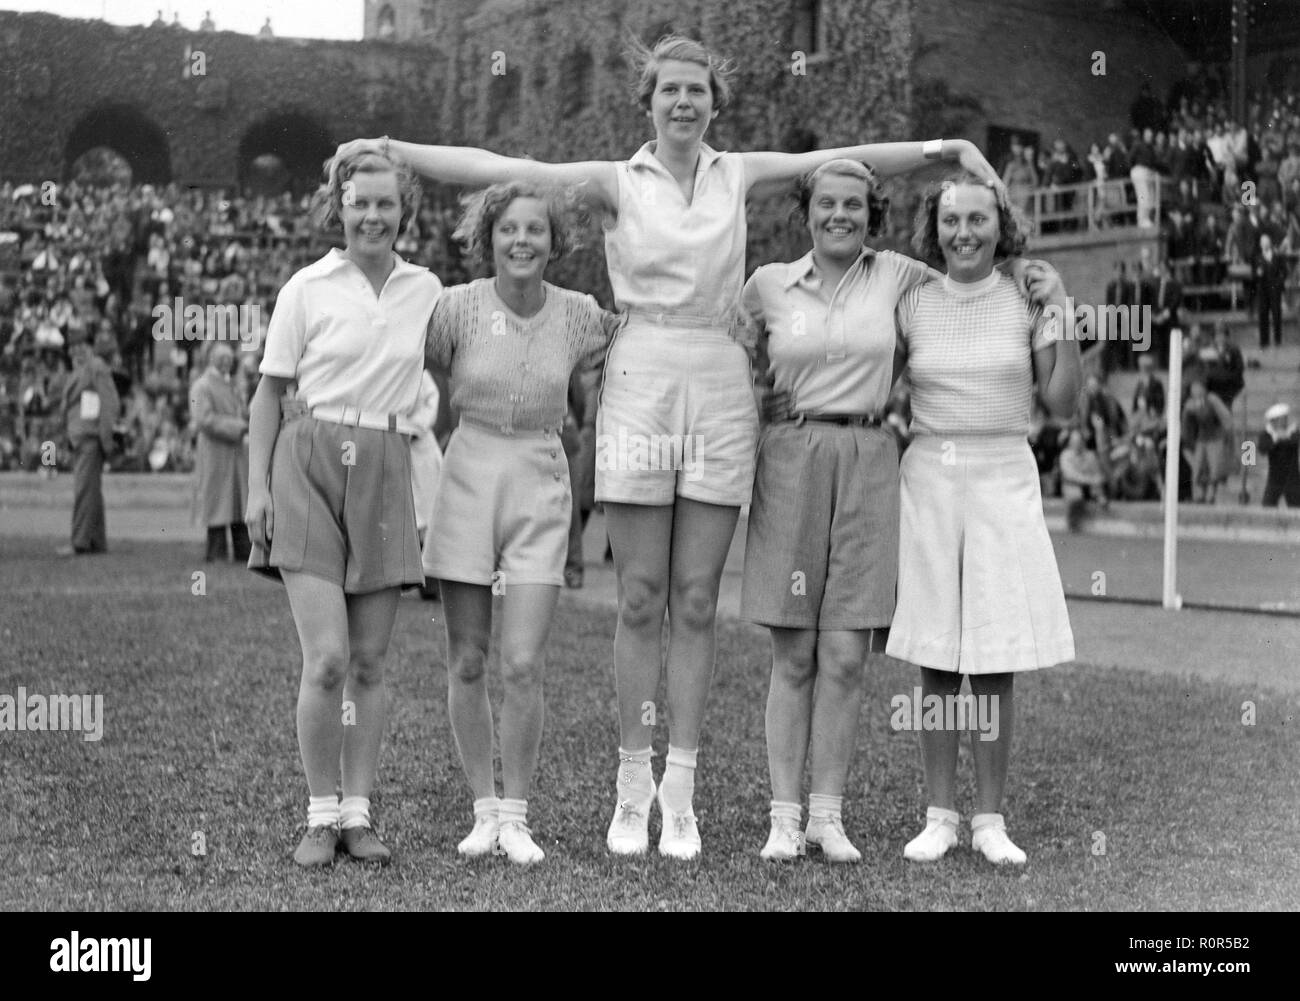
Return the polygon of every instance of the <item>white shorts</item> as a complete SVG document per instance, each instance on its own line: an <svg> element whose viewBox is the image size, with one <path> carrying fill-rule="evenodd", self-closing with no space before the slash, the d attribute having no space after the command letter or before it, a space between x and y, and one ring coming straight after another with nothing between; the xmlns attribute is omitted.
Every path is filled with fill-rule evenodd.
<svg viewBox="0 0 1300 1001"><path fill-rule="evenodd" d="M1074 644L1052 542L1044 521L1037 465L1025 438L1018 436L917 436L901 461L899 582L897 603L886 651L891 656L924 667L967 674L1015 672L1044 667L1075 659Z"/></svg>
<svg viewBox="0 0 1300 1001"><path fill-rule="evenodd" d="M463 419L450 440L441 472L432 520L423 549L423 569L428 577L481 585L539 584L562 586L571 517L571 490L569 469L558 429L517 431L507 435Z"/></svg>
<svg viewBox="0 0 1300 1001"><path fill-rule="evenodd" d="M751 501L759 430L747 353L725 328L656 321L634 313L616 336L607 359L597 423L595 501L669 506L676 496L719 505L741 506Z"/></svg>

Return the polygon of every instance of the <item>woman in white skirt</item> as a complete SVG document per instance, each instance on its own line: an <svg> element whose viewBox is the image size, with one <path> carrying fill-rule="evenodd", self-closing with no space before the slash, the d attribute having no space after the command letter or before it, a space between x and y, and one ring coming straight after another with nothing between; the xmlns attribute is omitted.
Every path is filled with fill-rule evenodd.
<svg viewBox="0 0 1300 1001"><path fill-rule="evenodd" d="M576 244L575 217L558 195L516 183L493 186L471 198L455 235L478 264L492 263L494 276L447 289L434 309L428 334L427 361L450 375L450 402L460 421L447 449L424 553L424 571L440 583L448 646L448 708L455 741L474 796L474 828L457 848L464 855L505 854L514 864L532 864L544 858L527 825L527 795L538 760L543 724L544 650L564 576L572 504L569 467L561 442L570 378L575 368L595 366L607 347L614 320L590 297L544 282L544 269ZM500 661L505 694L501 715L500 744L504 797L498 798L493 762L493 719L486 682L494 594L501 597Z"/></svg>
<svg viewBox="0 0 1300 1001"><path fill-rule="evenodd" d="M250 483L245 518L254 547L248 566L284 582L304 657L297 706L298 741L309 789L307 829L293 857L302 866L331 865L339 844L355 859L385 865L392 856L372 827L369 797L375 782L388 709L383 662L390 642L401 586L422 584L408 443L420 388L426 329L442 285L427 269L408 264L393 252L394 240L415 214L420 188L408 168L383 155L359 153L341 157L322 196L325 226L341 225L347 245L294 274L281 290L268 328L260 381L250 408ZM295 379L302 413L281 425L283 390Z"/></svg>
<svg viewBox="0 0 1300 1001"><path fill-rule="evenodd" d="M894 435L880 424L895 376L895 309L904 291L936 274L923 263L893 252L869 250L863 242L878 231L885 211L869 168L853 160L833 160L816 169L799 183L797 216L810 232L814 249L796 261L760 266L745 285L741 300L747 320L756 330L756 383L772 390L772 405L782 405L760 437L755 487L749 515L741 603L742 616L770 628L773 661L765 724L772 793L770 835L760 854L767 860L786 861L805 855L805 845L819 848L829 862L858 862L862 856L845 833L840 805L856 739L868 651L882 648L894 608L898 561L898 450ZM812 769L807 831L800 828L802 775L809 757Z"/></svg>
<svg viewBox="0 0 1300 1001"><path fill-rule="evenodd" d="M648 814L657 801L664 819L658 849L670 858L695 859L702 848L693 806L696 762L715 659L715 621L719 584L741 507L751 499L758 424L746 351L735 337L746 244L745 199L840 157L871 162L878 175L894 175L923 165L928 159L951 158L1000 185L996 173L974 145L964 140L881 143L802 153L714 151L704 141L704 133L729 102L727 63L695 40L668 35L652 48L633 44L638 111L652 122L656 135L628 160L549 164L472 149L362 140L340 149L392 149L428 176L455 183L486 184L515 179L551 185L579 185L583 199L604 218L606 255L616 306L628 316L608 355L597 430L596 502L603 502L618 578L619 612L614 648L620 730L617 801L606 842L614 854L635 855L648 851ZM667 764L658 788L651 772L655 698L665 674L669 725ZM669 625L666 658L662 641L665 616Z"/></svg>
<svg viewBox="0 0 1300 1001"><path fill-rule="evenodd" d="M898 305L899 332L907 354L914 438L901 463L899 585L887 653L920 667L923 706L955 707L964 676L969 674L977 712L971 734L978 800L972 820L972 847L996 863L1024 863L1026 856L1008 837L1001 811L1007 775L1014 716L1014 673L1073 660L1074 646L1057 565L1044 520L1036 463L1027 441L1033 387L1047 410L1064 418L1073 412L1081 382L1078 344L1044 308L1055 307L1062 319L1067 304L1058 274L1040 261L1026 267L1031 303L1027 305L1011 278L994 270L994 259L1020 252L1025 236L1015 213L979 178L963 171L929 191L918 212L914 245L922 257L945 262L946 278L911 289ZM929 804L926 828L903 849L906 859L935 861L957 842L956 775L959 736L955 713L944 713L940 726L922 726L921 741ZM997 730L977 710L996 705Z"/></svg>

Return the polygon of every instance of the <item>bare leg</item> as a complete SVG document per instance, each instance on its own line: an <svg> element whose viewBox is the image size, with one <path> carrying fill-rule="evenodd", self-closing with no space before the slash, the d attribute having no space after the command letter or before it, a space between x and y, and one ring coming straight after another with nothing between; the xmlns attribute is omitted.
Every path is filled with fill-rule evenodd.
<svg viewBox="0 0 1300 1001"><path fill-rule="evenodd" d="M849 767L854 754L862 700L866 656L870 646L871 630L820 631L817 642L817 681L812 715L811 748L813 765L811 793L842 796Z"/></svg>
<svg viewBox="0 0 1300 1001"><path fill-rule="evenodd" d="M682 748L697 749L713 671L716 651L716 613L720 580L735 529L740 508L708 504L679 497L674 510L668 606L669 640L667 659L667 687L671 743Z"/></svg>
<svg viewBox="0 0 1300 1001"><path fill-rule="evenodd" d="M454 737L464 770L476 800L496 797L493 763L493 723L486 682L486 670L491 629L492 597L489 586L440 579L440 586L445 614L448 645L448 709Z"/></svg>
<svg viewBox="0 0 1300 1001"><path fill-rule="evenodd" d="M299 748L311 796L332 796L336 794L340 776L340 760L343 743L343 729L341 711L342 692L349 661L348 618L344 595L340 586L310 574L281 571L302 650L302 669L296 714Z"/></svg>
<svg viewBox="0 0 1300 1001"><path fill-rule="evenodd" d="M505 692L505 701L502 709L501 750L504 796L508 799L527 800L529 787L537 765L544 721L543 680L544 670L544 652L560 589L550 585L507 585L505 589L501 641L501 663Z"/></svg>
<svg viewBox="0 0 1300 1001"><path fill-rule="evenodd" d="M606 503L605 512L616 568L619 612L614 645L614 657L618 699L621 746L628 749L646 748L651 745L652 727L643 722L647 702L653 707L663 666L663 622L667 605L670 551L673 527L673 507Z"/></svg>
<svg viewBox="0 0 1300 1001"><path fill-rule="evenodd" d="M1009 673L971 675L971 689L978 702L988 699L995 700L998 708L998 730L996 740L984 740L978 730L972 730L970 735L976 776L979 806L978 813L1001 813L1008 771L1014 718L1014 698L1013 685L1015 674Z"/></svg>
<svg viewBox="0 0 1300 1001"><path fill-rule="evenodd" d="M959 736L955 730L947 728L923 729L920 735L929 804L956 812L955 791ZM935 694L947 704L947 698L960 692L963 677L960 673L921 668L922 699Z"/></svg>
<svg viewBox="0 0 1300 1001"><path fill-rule="evenodd" d="M346 597L350 659L348 676L343 693L344 703L351 703L355 710L355 725L344 726L342 750L342 795L369 797L375 782L387 717L387 692L384 675L384 660L391 637L401 588L392 587L363 595L354 595Z"/></svg>
<svg viewBox="0 0 1300 1001"><path fill-rule="evenodd" d="M776 802L799 803L812 723L814 686L817 674L817 630L771 628L773 660L765 723L772 798Z"/></svg>

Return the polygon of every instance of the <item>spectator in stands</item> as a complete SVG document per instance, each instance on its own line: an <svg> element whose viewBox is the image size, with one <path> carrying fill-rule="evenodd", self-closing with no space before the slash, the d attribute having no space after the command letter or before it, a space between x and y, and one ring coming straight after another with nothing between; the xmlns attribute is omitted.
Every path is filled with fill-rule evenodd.
<svg viewBox="0 0 1300 1001"><path fill-rule="evenodd" d="M1041 494L1046 497L1059 495L1059 459L1062 449L1062 438L1065 432L1062 424L1047 411L1036 397L1032 401L1028 441L1033 452L1039 473Z"/></svg>
<svg viewBox="0 0 1300 1001"><path fill-rule="evenodd" d="M1300 427L1293 418L1290 407L1284 403L1277 403L1265 412L1265 427L1260 437L1259 451L1268 456L1269 464L1262 504L1266 507L1277 507L1284 498L1288 508L1294 510L1300 509Z"/></svg>
<svg viewBox="0 0 1300 1001"><path fill-rule="evenodd" d="M1292 142L1288 146L1286 158L1278 165L1277 177L1280 191L1284 196L1293 189L1293 182L1300 180L1300 142Z"/></svg>
<svg viewBox="0 0 1300 1001"><path fill-rule="evenodd" d="M1201 355L1206 362L1203 376L1208 392L1218 397L1231 410L1235 399L1245 385L1244 373L1245 369L1244 359L1239 348L1231 342L1228 324L1223 319L1215 322L1212 349L1207 356Z"/></svg>
<svg viewBox="0 0 1300 1001"><path fill-rule="evenodd" d="M1077 184L1082 178L1082 171L1076 154L1063 138L1058 137L1053 141L1051 153L1041 180L1044 185L1054 189ZM1067 213L1073 209L1075 197L1074 193L1066 191L1054 194L1051 201L1053 211ZM1074 225L1073 220L1061 221L1072 229Z"/></svg>
<svg viewBox="0 0 1300 1001"><path fill-rule="evenodd" d="M1106 374L1094 371L1087 374L1084 390L1081 394L1075 425L1083 433L1085 446L1096 452L1103 473L1109 478L1109 455L1114 443L1123 438L1127 430L1127 423L1122 406L1106 387Z"/></svg>
<svg viewBox="0 0 1300 1001"><path fill-rule="evenodd" d="M1149 408L1158 414L1163 414L1166 400L1165 387L1156 373L1156 358L1148 351L1139 356L1138 363L1138 376L1135 386L1131 410L1135 416Z"/></svg>
<svg viewBox="0 0 1300 1001"><path fill-rule="evenodd" d="M1140 405L1134 417L1124 449L1118 459L1113 481L1116 495L1127 500L1145 500L1158 499L1163 496L1162 454L1165 436L1165 421L1161 411L1155 407L1149 399L1140 399Z"/></svg>
<svg viewBox="0 0 1300 1001"><path fill-rule="evenodd" d="M1168 364L1171 331L1181 324L1180 312L1182 301L1182 285L1173 275L1173 262L1167 258L1160 264L1159 277L1152 288L1150 300L1152 341L1146 354L1153 354L1163 369Z"/></svg>
<svg viewBox="0 0 1300 1001"><path fill-rule="evenodd" d="M1139 133L1136 129L1132 132L1129 153L1130 170L1129 175L1133 183L1137 202L1137 223L1139 227L1150 228L1156 226L1159 207L1157 191L1158 185L1155 156L1152 144L1153 137L1150 128Z"/></svg>
<svg viewBox="0 0 1300 1001"><path fill-rule="evenodd" d="M1033 218L1032 206L1034 189L1039 185L1038 174L1031 159L1026 156L1025 146L1018 136L1013 136L1011 140L1011 151L1005 163L1001 174L1003 182L1006 186L1011 203L1019 208L1028 220Z"/></svg>
<svg viewBox="0 0 1300 1001"><path fill-rule="evenodd" d="M1279 179L1279 164L1270 151L1265 150L1262 154L1256 168L1256 188L1255 195L1261 205L1269 205L1280 200L1282 191Z"/></svg>
<svg viewBox="0 0 1300 1001"><path fill-rule="evenodd" d="M1106 146L1103 152L1107 178L1112 180L1126 178L1130 173L1130 164L1127 150L1118 133L1111 132L1108 137Z"/></svg>
<svg viewBox="0 0 1300 1001"><path fill-rule="evenodd" d="M1129 345L1120 340L1120 331L1113 325L1113 310L1106 309L1104 326L1099 324L1097 335L1102 341L1099 351L1100 361L1103 371L1107 374L1123 366L1129 353ZM1105 305L1126 310L1136 302L1137 290L1135 282L1129 279L1127 265L1122 259L1114 262L1115 276L1105 287Z"/></svg>
<svg viewBox="0 0 1300 1001"><path fill-rule="evenodd" d="M1100 500L1104 507L1109 503L1106 486L1107 480L1096 452L1087 447L1082 432L1075 430L1070 433L1068 445L1059 457L1062 496L1067 500L1067 525L1071 532L1078 531L1087 510L1087 502L1093 499Z"/></svg>
<svg viewBox="0 0 1300 1001"><path fill-rule="evenodd" d="M1260 348L1266 349L1273 345L1281 346L1281 306L1288 270L1288 266L1284 258L1275 251L1272 239L1266 232L1259 237L1259 254L1255 260L1253 270L1258 306Z"/></svg>
<svg viewBox="0 0 1300 1001"><path fill-rule="evenodd" d="M1191 469L1194 492L1193 503L1215 503L1217 489L1227 478L1226 450L1230 443L1231 415L1222 400L1207 391L1205 380L1198 378L1192 381L1182 415L1182 451Z"/></svg>
<svg viewBox="0 0 1300 1001"><path fill-rule="evenodd" d="M1152 94L1148 80L1144 79L1140 87L1138 95L1130 107L1130 123L1135 130L1150 130L1163 128L1166 121L1165 109L1161 102Z"/></svg>
<svg viewBox="0 0 1300 1001"><path fill-rule="evenodd" d="M1220 223L1220 218L1213 210L1205 214L1202 227L1197 238L1198 252L1195 279L1198 284L1205 284L1216 286L1222 283L1226 275L1226 235Z"/></svg>

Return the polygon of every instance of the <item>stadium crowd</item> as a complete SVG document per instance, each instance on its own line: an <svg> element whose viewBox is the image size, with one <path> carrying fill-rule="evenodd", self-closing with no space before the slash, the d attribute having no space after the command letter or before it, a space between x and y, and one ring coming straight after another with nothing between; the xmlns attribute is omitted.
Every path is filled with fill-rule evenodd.
<svg viewBox="0 0 1300 1001"><path fill-rule="evenodd" d="M59 437L58 403L70 371L68 348L85 339L111 368L123 409L115 431L114 469L188 471L193 461L188 409L189 385L201 373L200 340L160 339L155 334L159 305L172 312L177 305L256 307L253 316L269 317L277 292L292 272L326 248L308 220L308 198L229 196L223 191L182 190L176 186L14 185L0 184L0 468L48 469L39 462L42 443ZM449 238L455 211L429 203L400 244L398 251L455 282L464 270ZM237 351L237 382L246 400L256 382L255 351Z"/></svg>
<svg viewBox="0 0 1300 1001"><path fill-rule="evenodd" d="M61 435L59 402L70 373L68 349L84 339L111 369L122 407L110 462L114 470L188 471L194 466L194 436L189 414L190 386L204 371L197 341L156 337L157 307L187 304L253 307L265 319L287 277L327 247L309 217L310 197L234 195L175 186L69 183L65 186L0 184L0 467L52 472L41 460L42 444ZM1149 355L1100 344L1075 418L1062 424L1038 414L1031 435L1046 497L1155 500L1164 490L1165 395L1155 367L1167 365L1169 332L1180 323L1179 307L1195 295L1239 279L1246 304L1258 304L1264 346L1269 326L1280 343L1281 298L1300 251L1300 103L1295 92L1251 100L1245 126L1230 120L1216 77L1197 70L1161 104L1145 87L1133 105L1127 142L1118 130L1092 147L1085 162L1060 138L1039 155L1016 139L1002 173L1013 201L1031 198L1033 189L1130 176L1137 191L1144 167L1164 177L1160 217L1144 218L1140 193L1135 220L1164 227L1165 261L1158 269L1140 260L1129 276L1122 261L1107 293L1107 304L1149 303L1155 307L1155 340ZM1193 323L1185 336L1182 498L1212 503L1241 430L1232 428L1231 407L1245 380L1243 357L1221 322L1212 334ZM456 216L455 202L427 200L396 250L409 260L429 266L448 286L467 279L465 264L451 236ZM237 351L232 382L244 402L256 387L258 351ZM1138 388L1127 408L1106 387L1112 369L1139 367ZM905 445L908 405L901 390L891 405L890 423ZM1244 182L1254 183L1254 198L1242 200Z"/></svg>

